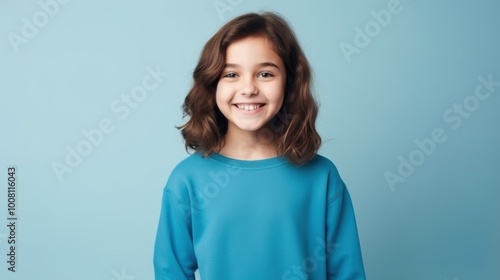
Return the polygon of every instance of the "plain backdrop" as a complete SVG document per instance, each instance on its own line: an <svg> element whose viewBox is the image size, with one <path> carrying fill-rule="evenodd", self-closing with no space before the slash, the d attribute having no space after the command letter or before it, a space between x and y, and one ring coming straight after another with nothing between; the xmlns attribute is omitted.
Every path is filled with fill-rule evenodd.
<svg viewBox="0 0 500 280"><path fill-rule="evenodd" d="M191 85L191 76L204 43L229 19L242 13L266 10L279 12L291 23L314 70L314 92L321 105L317 125L324 141L320 153L334 161L351 193L356 212L367 277L376 280L433 280L500 279L500 222L498 218L500 190L500 35L500 1L437 1L423 0L321 1L206 0L198 1L71 1L0 1L0 108L0 279L153 280L152 253L163 187L173 167L187 155L179 132L174 126L184 123L180 106ZM10 231L7 227L7 170L9 166L17 166L16 218L16 273L7 271Z"/></svg>

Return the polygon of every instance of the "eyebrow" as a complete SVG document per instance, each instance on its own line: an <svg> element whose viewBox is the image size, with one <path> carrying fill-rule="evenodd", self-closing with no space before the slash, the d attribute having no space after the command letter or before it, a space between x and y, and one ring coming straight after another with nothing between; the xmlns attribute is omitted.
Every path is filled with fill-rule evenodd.
<svg viewBox="0 0 500 280"><path fill-rule="evenodd" d="M263 67L274 67L278 69L279 70L281 70L277 65L271 62L261 62L263 63L259 63L258 66ZM238 68L241 66L238 64L230 63L226 63L225 66L225 68Z"/></svg>

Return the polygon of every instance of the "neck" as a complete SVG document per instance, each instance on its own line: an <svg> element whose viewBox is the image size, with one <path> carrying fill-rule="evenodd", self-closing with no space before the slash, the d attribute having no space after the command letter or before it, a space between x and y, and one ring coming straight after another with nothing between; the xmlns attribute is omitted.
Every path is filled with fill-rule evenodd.
<svg viewBox="0 0 500 280"><path fill-rule="evenodd" d="M269 138L272 134L265 126L257 131L245 131L228 128L228 130L225 136L225 141L224 145L219 152L222 155L236 159L249 160L255 160L276 157L277 153L273 143Z"/></svg>

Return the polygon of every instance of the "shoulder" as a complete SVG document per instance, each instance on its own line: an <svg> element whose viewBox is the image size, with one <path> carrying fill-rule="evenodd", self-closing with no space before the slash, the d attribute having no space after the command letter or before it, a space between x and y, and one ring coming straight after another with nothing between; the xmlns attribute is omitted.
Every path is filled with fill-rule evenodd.
<svg viewBox="0 0 500 280"><path fill-rule="evenodd" d="M174 175L179 175L188 173L194 169L199 168L203 166L207 166L206 162L208 158L204 158L201 153L195 153L188 156L182 160L176 165L172 171L171 176Z"/></svg>
<svg viewBox="0 0 500 280"><path fill-rule="evenodd" d="M342 193L342 192L345 187L345 185L334 162L328 158L319 154L317 154L312 160L307 163L304 167L310 169L311 175L319 175L326 176L325 179L327 183L327 190L329 199L333 199Z"/></svg>
<svg viewBox="0 0 500 280"><path fill-rule="evenodd" d="M180 180L183 178L188 178L200 173L210 168L211 166L207 157L203 157L201 153L195 153L188 156L179 162L172 170L169 176L169 180Z"/></svg>
<svg viewBox="0 0 500 280"><path fill-rule="evenodd" d="M338 171L336 166L333 162L333 161L326 157L319 154L316 154L313 159L312 159L303 166L306 168L311 169L315 171L322 172L335 173L338 177Z"/></svg>
<svg viewBox="0 0 500 280"><path fill-rule="evenodd" d="M203 157L200 153L194 153L179 162L172 170L169 176L165 186L163 190L170 193L173 195L179 200L187 204L188 204L190 193L189 187L194 178L201 172L205 172L210 165L207 158Z"/></svg>

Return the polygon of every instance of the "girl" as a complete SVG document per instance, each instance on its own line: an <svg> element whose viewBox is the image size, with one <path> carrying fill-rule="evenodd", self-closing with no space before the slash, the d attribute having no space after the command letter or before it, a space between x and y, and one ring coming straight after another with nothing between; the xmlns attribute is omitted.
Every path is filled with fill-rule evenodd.
<svg viewBox="0 0 500 280"><path fill-rule="evenodd" d="M154 251L155 276L157 280L176 280L195 279L194 273L198 268L202 280L286 280L365 279L354 213L349 194L333 163L317 153L321 140L314 126L318 110L310 89L311 79L310 68L293 32L283 18L273 13L251 13L240 16L225 24L206 44L193 74L194 83L183 104L184 113L191 118L180 128L187 148L196 152L175 166L165 186Z"/></svg>

